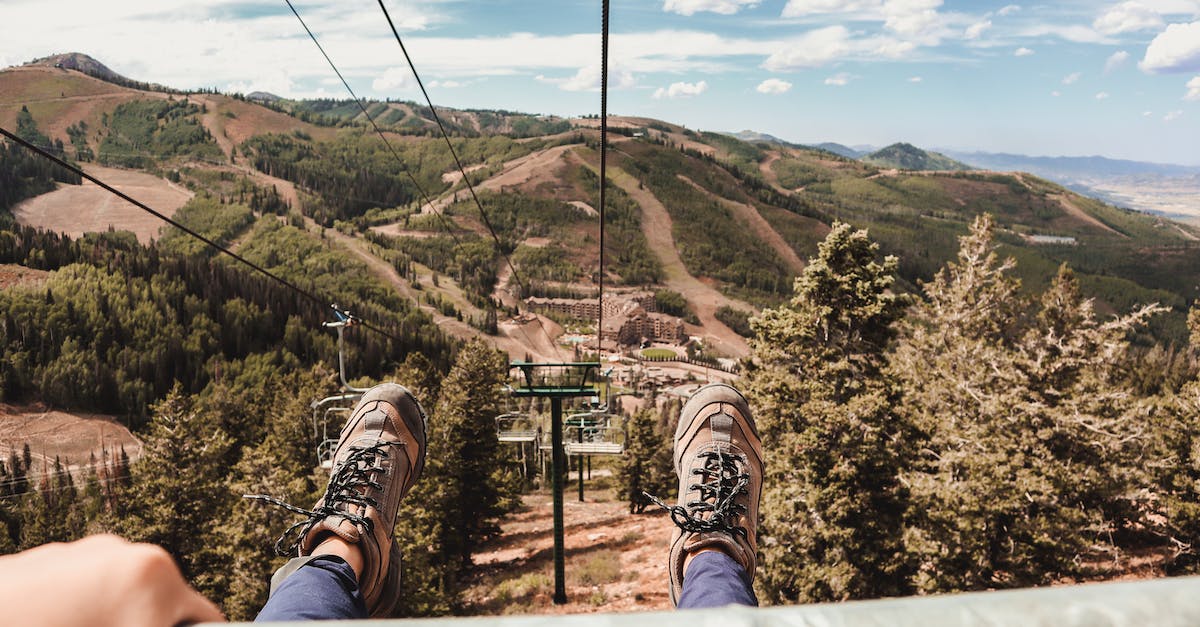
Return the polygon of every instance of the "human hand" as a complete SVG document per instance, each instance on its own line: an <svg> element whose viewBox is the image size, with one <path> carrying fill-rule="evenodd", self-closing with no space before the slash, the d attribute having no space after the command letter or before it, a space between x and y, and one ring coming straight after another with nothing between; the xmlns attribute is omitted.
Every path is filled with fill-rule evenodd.
<svg viewBox="0 0 1200 627"><path fill-rule="evenodd" d="M6 624L62 627L78 625L136 627L171 627L197 622L224 621L220 610L186 583L171 556L161 547L148 544L134 544L114 535L95 535L70 543L52 543L0 558L0 614Z"/></svg>

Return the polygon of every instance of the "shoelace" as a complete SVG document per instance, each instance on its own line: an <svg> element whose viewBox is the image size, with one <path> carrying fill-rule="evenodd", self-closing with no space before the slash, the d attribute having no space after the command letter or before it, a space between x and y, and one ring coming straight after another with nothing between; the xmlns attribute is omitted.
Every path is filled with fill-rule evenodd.
<svg viewBox="0 0 1200 627"><path fill-rule="evenodd" d="M402 443L379 440L371 446L352 446L349 453L332 474L320 507L310 510L294 506L277 498L266 495L242 495L247 499L263 501L307 518L292 525L281 535L274 545L275 554L284 557L295 556L299 544L313 526L330 516L339 516L362 528L365 533L370 533L374 525L370 519L338 508L350 505L378 507L377 500L364 494L365 489L381 490L383 486L369 476L376 469L378 459L390 457L385 449L390 446L397 446ZM288 545L287 540L294 534L294 538Z"/></svg>
<svg viewBox="0 0 1200 627"><path fill-rule="evenodd" d="M734 519L747 511L746 506L734 502L738 496L748 494L749 474L740 471L737 457L724 454L719 451L707 451L699 455L705 459L703 467L692 469L692 474L702 476L706 480L688 486L688 491L699 490L699 500L687 501L686 506L668 505L661 499L648 493L642 493L657 505L670 513L673 522L684 531L694 533L719 532L746 537L748 533L746 528L732 524Z"/></svg>

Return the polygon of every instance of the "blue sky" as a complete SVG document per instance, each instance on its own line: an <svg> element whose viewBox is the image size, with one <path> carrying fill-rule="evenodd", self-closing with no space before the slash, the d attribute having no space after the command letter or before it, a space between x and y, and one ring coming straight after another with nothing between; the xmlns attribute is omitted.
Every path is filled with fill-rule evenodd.
<svg viewBox="0 0 1200 627"><path fill-rule="evenodd" d="M1049 4L928 0L612 0L609 110L612 114L649 116L709 131L758 130L792 141L882 145L903 140L922 146L1046 155L1090 155L1200 165L1200 0L1067 1ZM0 67L67 50L89 53L125 76L182 88L215 87L225 92L263 90L290 97L347 97L338 82L282 0L121 0L101 3L78 0L1 0L0 5ZM598 113L600 0L386 0L436 105L575 115ZM299 0L296 6L360 95L412 99L420 96L376 3L368 0Z"/></svg>

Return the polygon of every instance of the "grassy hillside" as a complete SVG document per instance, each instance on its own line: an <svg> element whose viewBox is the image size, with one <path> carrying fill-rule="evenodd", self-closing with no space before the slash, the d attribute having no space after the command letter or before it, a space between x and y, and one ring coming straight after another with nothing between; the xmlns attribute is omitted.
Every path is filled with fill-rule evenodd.
<svg viewBox="0 0 1200 627"><path fill-rule="evenodd" d="M735 297L763 306L788 296L793 274L776 252L729 203L752 208L800 259L811 256L834 219L868 228L886 251L899 257L902 284L914 290L952 256L969 221L984 211L995 216L1007 249L1022 261L1020 272L1030 289L1043 285L1062 261L1080 271L1082 286L1113 311L1126 303L1159 300L1176 308L1165 324L1169 337L1181 338L1183 305L1196 297L1196 245L1186 229L1146 215L1121 210L1028 175L961 171L965 165L907 144L892 145L859 161L824 150L688 130L668 122L637 118L615 118L613 164L633 176L671 215L673 241L689 273ZM333 100L259 102L207 93L182 99L124 88L72 71L43 67L0 72L0 90L28 100L30 113L50 138L94 151L99 160L135 167L176 168L196 191L224 195L239 193L231 181L259 172L296 186L302 212L323 225L354 231L386 227L398 232L417 227L434 231L392 243L390 255L422 255L434 270L456 277L475 303L485 304L501 273L502 257L483 251L490 238L440 138L431 137L431 113L410 102L369 102L368 111L391 132L401 162L366 128L356 102ZM593 289L598 246L595 119L565 120L509 111L441 110L462 159L508 252L531 281L585 293ZM619 284L662 286L661 255L647 246L640 204L615 187L608 194L608 275ZM454 237L432 214L418 216L423 193L450 213ZM269 212L287 212L277 197ZM196 218L215 225L232 218Z"/></svg>

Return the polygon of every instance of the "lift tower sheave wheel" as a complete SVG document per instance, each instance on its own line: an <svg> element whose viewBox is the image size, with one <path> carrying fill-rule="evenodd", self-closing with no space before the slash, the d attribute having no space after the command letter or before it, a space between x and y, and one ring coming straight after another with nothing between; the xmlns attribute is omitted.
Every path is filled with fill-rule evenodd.
<svg viewBox="0 0 1200 627"><path fill-rule="evenodd" d="M563 444L563 428L562 399L567 398L594 396L597 391L594 380L600 362L553 363L511 362L510 369L519 372L512 385L514 396L550 398L551 407L552 486L554 515L554 554L555 588L553 600L555 604L565 604L567 600L565 589L563 502L564 481L562 472L566 462Z"/></svg>

